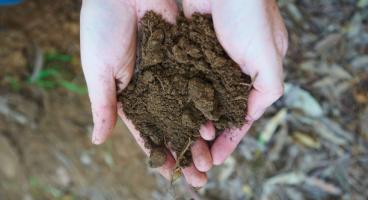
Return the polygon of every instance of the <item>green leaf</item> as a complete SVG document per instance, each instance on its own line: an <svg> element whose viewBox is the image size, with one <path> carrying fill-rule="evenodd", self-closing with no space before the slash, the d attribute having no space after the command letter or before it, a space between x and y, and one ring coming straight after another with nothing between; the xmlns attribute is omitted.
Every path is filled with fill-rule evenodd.
<svg viewBox="0 0 368 200"><path fill-rule="evenodd" d="M85 86L80 86L74 83L66 81L60 81L59 84L64 88L72 92L79 94L86 94L87 92L87 90Z"/></svg>
<svg viewBox="0 0 368 200"><path fill-rule="evenodd" d="M12 90L16 92L20 90L21 86L20 82L15 78L10 76L6 76L4 80L5 80L5 82L9 83Z"/></svg>
<svg viewBox="0 0 368 200"><path fill-rule="evenodd" d="M51 54L46 54L45 59L46 62L60 61L61 62L71 62L72 58L72 56L70 55L57 53L53 53Z"/></svg>
<svg viewBox="0 0 368 200"><path fill-rule="evenodd" d="M29 183L31 187L36 188L40 186L40 184L38 178L34 176L30 176L32 177L29 177Z"/></svg>
<svg viewBox="0 0 368 200"><path fill-rule="evenodd" d="M39 87L47 89L52 89L56 88L57 84L57 82L48 80L36 80L34 83Z"/></svg>
<svg viewBox="0 0 368 200"><path fill-rule="evenodd" d="M37 77L37 79L44 79L50 77L55 77L60 75L60 72L57 70L53 68L51 68L47 69L41 70Z"/></svg>
<svg viewBox="0 0 368 200"><path fill-rule="evenodd" d="M62 191L54 187L50 186L46 186L44 189L47 193L51 194L55 199L56 197L56 199L61 197L63 193L62 192Z"/></svg>
<svg viewBox="0 0 368 200"><path fill-rule="evenodd" d="M31 77L28 78L28 82L31 83L35 83L43 80L49 78L55 78L60 76L60 72L56 69L52 68L47 68L49 69L43 69L38 73L36 78L32 82Z"/></svg>

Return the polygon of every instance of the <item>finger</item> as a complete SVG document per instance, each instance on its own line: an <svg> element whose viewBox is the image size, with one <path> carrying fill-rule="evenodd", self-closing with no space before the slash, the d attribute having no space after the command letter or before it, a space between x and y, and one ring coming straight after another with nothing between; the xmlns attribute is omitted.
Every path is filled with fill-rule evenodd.
<svg viewBox="0 0 368 200"><path fill-rule="evenodd" d="M190 18L192 14L197 12L199 13L206 14L211 12L211 9L210 0L183 0L183 9L184 13L187 18Z"/></svg>
<svg viewBox="0 0 368 200"><path fill-rule="evenodd" d="M201 172L197 169L193 163L191 163L190 166L185 167L181 169L182 172L188 184L192 185L194 187L201 187L206 184L207 180L207 176L206 173L202 172ZM177 158L177 157L174 151L170 149L171 153L176 160ZM194 157L193 155L192 157Z"/></svg>
<svg viewBox="0 0 368 200"><path fill-rule="evenodd" d="M215 141L211 148L211 152L214 166L215 165L219 165L223 163L230 155L235 149L241 140L248 131L250 128L253 122L249 122L245 124L239 129L228 129L223 132Z"/></svg>
<svg viewBox="0 0 368 200"><path fill-rule="evenodd" d="M137 0L136 3L136 10L138 18L139 19L141 19L147 11L151 11L151 10L158 14L161 14L164 19L173 24L175 24L177 15L178 15L178 9L175 1L173 0Z"/></svg>
<svg viewBox="0 0 368 200"><path fill-rule="evenodd" d="M208 141L210 141L214 139L215 137L215 128L212 122L210 121L208 121L208 122L204 124L201 126L199 131L202 138Z"/></svg>
<svg viewBox="0 0 368 200"><path fill-rule="evenodd" d="M249 66L260 66L253 68L259 69L254 79L253 88L249 95L248 102L247 121L254 121L260 118L267 108L271 105L281 97L283 93L283 87L282 62L278 56L274 55L273 59L271 52L270 55L271 58L266 59L262 61L258 61ZM264 65L266 67L260 67ZM251 72L251 69L247 70Z"/></svg>
<svg viewBox="0 0 368 200"><path fill-rule="evenodd" d="M247 120L250 121L255 121L259 119L263 114L269 106L270 106L282 96L283 92L283 86L280 85L278 89L277 87L274 91L266 92L265 92L261 90L253 89L250 93L248 100L248 109Z"/></svg>
<svg viewBox="0 0 368 200"><path fill-rule="evenodd" d="M202 187L206 184L208 179L206 174L197 170L195 166L192 163L190 166L182 169L183 174L185 178L188 183L189 184L194 187Z"/></svg>
<svg viewBox="0 0 368 200"><path fill-rule="evenodd" d="M208 145L203 139L199 138L192 146L191 149L193 162L198 171L202 172L206 172L210 170L212 166L212 157L208 147Z"/></svg>
<svg viewBox="0 0 368 200"><path fill-rule="evenodd" d="M117 116L116 105L116 89L115 78L120 76L121 87L125 87L129 80L132 73L132 66L134 62L134 51L127 51L135 41L135 29L136 31L134 9L128 5L121 1L88 0L83 2L81 13L81 57L83 70L87 84L92 110L94 126L92 137L93 144L102 144L111 133L116 121Z"/></svg>
<svg viewBox="0 0 368 200"><path fill-rule="evenodd" d="M145 153L147 155L149 155L149 150L144 147L144 140L140 137L140 133L139 132L135 127L131 121L125 115L123 111L121 103L119 103L118 108L118 113L120 117L126 125L130 131L136 141L141 148ZM166 179L170 180L172 177L174 170L176 162L175 160L169 151L167 151L167 156L166 161L163 166L162 166L156 169L159 171L160 175L161 173Z"/></svg>

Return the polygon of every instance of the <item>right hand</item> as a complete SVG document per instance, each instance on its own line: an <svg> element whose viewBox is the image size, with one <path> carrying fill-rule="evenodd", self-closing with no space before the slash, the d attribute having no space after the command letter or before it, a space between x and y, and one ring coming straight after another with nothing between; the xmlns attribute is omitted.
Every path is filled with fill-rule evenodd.
<svg viewBox="0 0 368 200"><path fill-rule="evenodd" d="M287 32L282 17L278 8L276 0L233 0L229 1L225 0L183 0L183 9L186 16L189 17L195 12L211 14L213 19L214 27L215 31L220 43L231 58L239 65L242 72L248 75L252 78L252 89L249 94L247 110L246 123L240 128L235 128L227 129L215 139L211 147L211 154L214 165L221 165L225 160L235 149L241 140L250 128L253 122L262 116L265 110L283 94L283 62L288 46L288 41ZM210 129L207 129L207 134L211 135ZM212 135L216 134L212 131ZM208 128L212 127L209 124Z"/></svg>
<svg viewBox="0 0 368 200"><path fill-rule="evenodd" d="M117 114L121 117L142 149L148 154L149 150L145 149L143 141L138 132L131 121L127 119L122 110L122 106L117 103L117 91L120 92L127 86L133 74L135 64L137 21L142 18L146 11L152 10L157 13L162 15L164 19L171 23L175 23L178 12L175 1L171 0L84 0L81 12L81 57L84 75L87 83L89 96L91 103L94 126L92 137L93 144L101 144L110 136L116 122ZM188 183L195 187L202 187L207 181L206 172L212 167L212 160L207 143L200 139L191 147L194 165L181 169ZM175 165L175 160L172 155L168 153L166 163L158 169L162 175L168 179L172 177Z"/></svg>

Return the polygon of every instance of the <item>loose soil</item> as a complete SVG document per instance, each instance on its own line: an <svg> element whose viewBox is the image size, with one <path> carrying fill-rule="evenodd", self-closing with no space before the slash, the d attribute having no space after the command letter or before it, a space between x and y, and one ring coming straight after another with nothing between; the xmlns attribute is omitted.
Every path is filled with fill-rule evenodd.
<svg viewBox="0 0 368 200"><path fill-rule="evenodd" d="M247 108L247 99L251 85L251 78L242 73L238 65L230 59L218 41L213 27L211 16L196 14L189 20L182 16L178 17L176 25L172 25L164 21L162 17L152 12L148 12L140 22L139 45L136 70L132 80L126 89L118 96L123 105L124 112L140 132L146 147L151 150L150 167L159 167L166 161L165 147L172 149L178 157L178 166L183 167L188 166L191 162L190 146L199 136L199 129L201 125L210 120L214 123L217 133L227 128L239 127L243 125Z"/></svg>

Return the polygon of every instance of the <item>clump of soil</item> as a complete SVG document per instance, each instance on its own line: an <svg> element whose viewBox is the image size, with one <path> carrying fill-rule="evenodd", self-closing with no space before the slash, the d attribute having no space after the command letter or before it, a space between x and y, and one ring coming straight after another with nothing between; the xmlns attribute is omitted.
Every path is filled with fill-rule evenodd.
<svg viewBox="0 0 368 200"><path fill-rule="evenodd" d="M161 166L166 161L165 147L172 149L178 157L178 165L181 167L188 166L191 162L190 144L199 137L199 129L202 124L209 120L213 122L218 131L228 128L239 127L244 124L247 107L247 98L251 87L250 78L242 73L238 65L230 59L216 38L211 17L207 15L195 14L190 21L182 16L178 17L176 25L172 25L164 21L162 17L152 12L148 12L140 22L139 46L136 70L132 80L126 89L118 96L123 105L124 112L140 132L146 147L151 150L150 164L153 168Z"/></svg>

